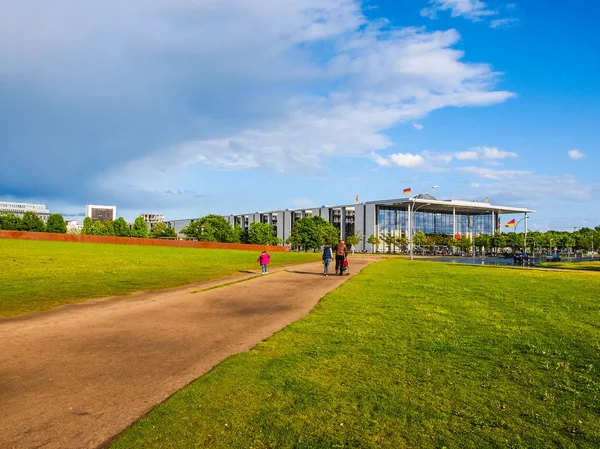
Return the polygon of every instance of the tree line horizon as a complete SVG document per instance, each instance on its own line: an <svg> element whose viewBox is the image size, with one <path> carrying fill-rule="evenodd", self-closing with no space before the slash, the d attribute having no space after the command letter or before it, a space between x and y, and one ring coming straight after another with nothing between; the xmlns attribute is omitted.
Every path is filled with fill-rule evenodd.
<svg viewBox="0 0 600 449"><path fill-rule="evenodd" d="M289 237L284 241L276 236L276 228L268 223L254 222L244 229L238 223L233 226L221 215L209 214L191 223L180 232L188 238L206 242L276 245L286 244L307 250L317 250L327 243L336 244L340 241L340 230L320 216L304 217L294 222ZM524 233L509 232L511 233L479 234L472 239L465 235L458 237L440 234L425 234L421 229L413 235L413 245L421 247L432 247L436 246L455 247L467 251L474 247L497 250L505 248L561 250L588 250L596 248L600 245L600 224L594 228L584 227L571 231L529 231L527 237L527 248L525 248ZM84 219L81 234L86 235L111 236L142 238L178 238L177 232L162 222L152 224L150 231L144 217L138 216L131 228L121 216L115 220L93 221L89 216ZM67 233L66 222L61 214L50 214L46 223L36 214L28 211L22 217L6 212L0 212L0 230L13 230L34 232ZM394 249L408 246L410 242L407 236L383 233L379 236L371 234L365 241L375 247L383 246L390 252ZM362 236L354 234L345 237L346 245L357 245L363 240Z"/></svg>

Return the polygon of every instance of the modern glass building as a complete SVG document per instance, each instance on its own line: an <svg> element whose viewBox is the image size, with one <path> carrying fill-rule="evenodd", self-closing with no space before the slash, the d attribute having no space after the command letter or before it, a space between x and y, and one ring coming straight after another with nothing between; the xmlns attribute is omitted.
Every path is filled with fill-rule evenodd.
<svg viewBox="0 0 600 449"><path fill-rule="evenodd" d="M276 229L278 237L284 241L289 237L294 222L304 217L319 216L333 224L340 232L341 238L357 233L361 238L361 242L356 249L373 251L373 245L366 243L371 234L377 237L384 235L403 236L410 239L411 221L413 235L421 229L426 235L437 234L460 237L465 236L473 237L482 234L493 234L502 230L502 215L523 215L524 221L522 229L526 230L528 214L536 211L522 208L495 205L485 202L454 200L439 200L429 195L420 194L411 198L384 200L337 206L323 206L316 208L271 211L229 215L225 217L233 227L236 223L244 228L256 221L273 225ZM195 219L167 221L168 226L174 228L178 233Z"/></svg>

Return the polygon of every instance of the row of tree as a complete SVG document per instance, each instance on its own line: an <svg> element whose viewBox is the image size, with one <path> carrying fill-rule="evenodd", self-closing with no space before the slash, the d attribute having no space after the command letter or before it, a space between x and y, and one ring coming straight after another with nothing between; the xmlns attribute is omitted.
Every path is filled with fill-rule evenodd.
<svg viewBox="0 0 600 449"><path fill-rule="evenodd" d="M116 220L94 221L89 217L86 217L83 222L83 226L81 230L82 235L112 236L123 237L146 238L176 238L177 235L174 229L169 228L164 222L154 223L149 232L147 223L141 216L137 218L131 228L122 217L117 218Z"/></svg>
<svg viewBox="0 0 600 449"><path fill-rule="evenodd" d="M277 236L275 227L267 223L254 222L247 228L243 228L236 224L233 228L225 218L219 215L210 214L191 223L181 231L186 237L195 239L199 241L208 242L236 243L251 244L275 245L283 243Z"/></svg>
<svg viewBox="0 0 600 449"><path fill-rule="evenodd" d="M188 237L201 241L214 242L278 245L284 243L277 236L276 228L268 223L253 222L246 229L236 224L233 228L224 217L217 215L208 215L191 223L181 231ZM285 243L297 248L307 250L316 250L328 242L334 244L339 241L339 230L321 217L305 217L296 221L291 229L290 236ZM348 240L348 244L356 244L361 240L357 237L351 236Z"/></svg>
<svg viewBox="0 0 600 449"><path fill-rule="evenodd" d="M84 219L81 234L86 235L132 237L145 238L176 238L177 235L174 229L168 228L165 223L155 223L149 232L147 224L144 219L140 216L135 221L134 225L130 228L126 221L121 217L113 221L107 220L103 222L97 221L93 222L91 218L87 217ZM24 213L22 217L11 213L4 212L0 212L0 230L13 230L34 232L67 233L67 228L65 220L61 214L50 214L46 223L37 214L28 211Z"/></svg>
<svg viewBox="0 0 600 449"><path fill-rule="evenodd" d="M5 230L37 232L62 233L66 233L67 229L65 221L61 214L50 214L46 223L38 215L29 211L24 213L22 217L8 212L0 212L0 230Z"/></svg>
<svg viewBox="0 0 600 449"><path fill-rule="evenodd" d="M551 230L546 232L534 231L528 233L526 243L524 233L497 233L493 235L481 234L472 239L468 236L462 236L457 239L451 236L437 234L427 235L420 229L413 237L414 246L432 248L436 246L443 247L453 247L468 251L474 247L481 251L485 250L500 251L505 248L522 249L526 246L526 250L530 252L537 251L543 252L566 251L587 251L600 247L600 225L595 228L581 228L572 232ZM376 246L384 244L388 252L406 248L409 243L407 237L383 233L380 238L371 235L366 242Z"/></svg>

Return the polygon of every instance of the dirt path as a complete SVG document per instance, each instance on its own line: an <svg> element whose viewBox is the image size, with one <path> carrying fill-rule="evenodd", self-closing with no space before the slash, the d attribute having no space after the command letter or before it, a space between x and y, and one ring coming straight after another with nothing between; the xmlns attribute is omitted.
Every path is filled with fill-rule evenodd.
<svg viewBox="0 0 600 449"><path fill-rule="evenodd" d="M104 300L94 300L20 318L0 320L0 448L95 448L101 446L163 400L232 354L245 351L290 323L306 315L325 294L345 282L349 277L321 276L322 264L314 263L301 265L240 283L198 293L192 292L219 284L215 282ZM352 259L352 270L355 274L374 259L356 257ZM246 274L222 280L228 282L252 275Z"/></svg>

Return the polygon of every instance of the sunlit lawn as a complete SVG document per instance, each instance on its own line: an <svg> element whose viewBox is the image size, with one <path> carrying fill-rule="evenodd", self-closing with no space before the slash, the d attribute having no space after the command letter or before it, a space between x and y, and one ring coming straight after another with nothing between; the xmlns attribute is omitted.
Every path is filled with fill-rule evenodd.
<svg viewBox="0 0 600 449"><path fill-rule="evenodd" d="M392 260L372 264L359 275L325 297L308 317L290 326L247 353L233 356L165 402L123 435L112 448L406 448L599 448L600 440L600 277L596 273L523 270Z"/></svg>
<svg viewBox="0 0 600 449"><path fill-rule="evenodd" d="M213 279L237 273L241 270L260 268L256 261L258 253L254 251L238 251L94 244L8 240L0 239L0 316L9 316L49 309L59 305L81 301L85 299L127 294L136 291L160 289ZM318 260L320 255L311 253L272 253L272 266Z"/></svg>
<svg viewBox="0 0 600 449"><path fill-rule="evenodd" d="M600 261L584 261L580 262L543 262L538 265L546 268L567 269L573 270L594 271L600 271Z"/></svg>

